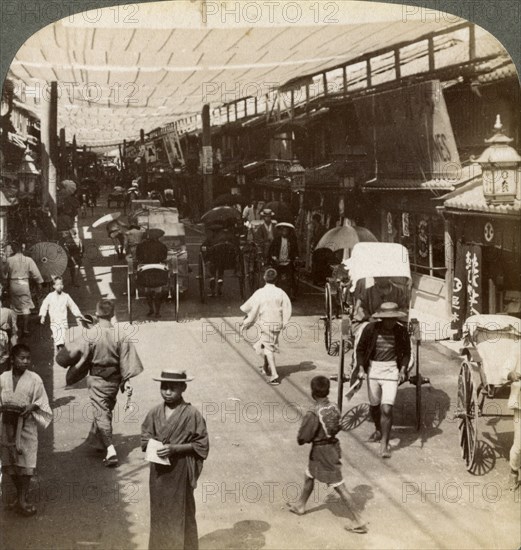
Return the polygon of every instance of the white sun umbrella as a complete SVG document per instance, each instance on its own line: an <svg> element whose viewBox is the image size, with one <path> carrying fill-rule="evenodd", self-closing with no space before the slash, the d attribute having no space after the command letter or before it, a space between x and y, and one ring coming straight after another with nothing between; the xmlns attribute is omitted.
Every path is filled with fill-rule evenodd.
<svg viewBox="0 0 521 550"><path fill-rule="evenodd" d="M62 191L66 194L71 195L77 190L77 184L72 180L63 180L61 183L61 187Z"/></svg>
<svg viewBox="0 0 521 550"><path fill-rule="evenodd" d="M121 217L122 213L120 212L114 212L105 215L98 219L92 223L92 227L95 228L109 222L114 221Z"/></svg>
<svg viewBox="0 0 521 550"><path fill-rule="evenodd" d="M351 289L353 292L358 281L362 279L374 279L374 277L404 278L410 281L411 277L408 250L403 245L396 243L360 242L354 245L350 258L343 262L349 272L352 284Z"/></svg>

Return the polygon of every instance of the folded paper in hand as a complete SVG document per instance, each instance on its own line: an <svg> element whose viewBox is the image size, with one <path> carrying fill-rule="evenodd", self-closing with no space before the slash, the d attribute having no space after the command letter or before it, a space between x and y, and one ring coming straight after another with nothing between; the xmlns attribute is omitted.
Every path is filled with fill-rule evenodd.
<svg viewBox="0 0 521 550"><path fill-rule="evenodd" d="M157 451L162 448L163 448L164 444L154 439L150 439L148 442L145 456L145 460L155 463L169 466L170 462L168 458L162 458L157 455Z"/></svg>

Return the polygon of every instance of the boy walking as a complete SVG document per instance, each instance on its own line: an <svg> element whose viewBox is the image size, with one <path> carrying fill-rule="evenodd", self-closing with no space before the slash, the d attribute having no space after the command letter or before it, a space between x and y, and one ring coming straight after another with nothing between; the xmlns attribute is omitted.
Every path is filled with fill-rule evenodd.
<svg viewBox="0 0 521 550"><path fill-rule="evenodd" d="M39 314L42 326L45 322L47 314L49 314L52 335L57 352L65 345L65 335L68 328L68 311L69 309L79 322L83 317L78 307L72 299L69 294L65 293L63 281L62 277L55 277L53 283L54 291L48 294L42 303Z"/></svg>
<svg viewBox="0 0 521 550"><path fill-rule="evenodd" d="M254 325L257 325L259 338L253 346L257 354L264 356L264 363L263 367L265 374L270 376L269 385L279 385L280 381L275 362L274 353L278 351L278 342L280 333L290 320L292 310L290 298L283 290L274 284L277 277L277 271L272 268L268 268L264 275L265 286L255 292L248 301L243 304L240 309L247 315L243 323L242 330L247 330Z"/></svg>
<svg viewBox="0 0 521 550"><path fill-rule="evenodd" d="M185 373L174 370L163 370L160 377L153 379L161 383L160 390L164 402L149 411L142 425L141 443L143 451L147 451L147 458L150 462L150 510L151 516L149 546L149 550L172 549L198 550L198 536L195 512L194 490L203 467L203 461L208 457L209 443L205 420L199 411L189 403L185 402L182 395L191 379Z"/></svg>
<svg viewBox="0 0 521 550"><path fill-rule="evenodd" d="M367 528L351 505L352 500L343 480L341 469L341 454L340 443L335 436L340 430L340 412L336 405L328 400L330 385L329 379L323 376L315 376L311 381L311 394L316 403L305 415L298 433L297 439L299 446L308 443L312 444L303 490L300 498L296 504L288 506L290 511L298 515L304 515L307 501L313 491L315 479L335 489L350 512L354 519L354 525L345 528L348 531L359 534L367 534Z"/></svg>

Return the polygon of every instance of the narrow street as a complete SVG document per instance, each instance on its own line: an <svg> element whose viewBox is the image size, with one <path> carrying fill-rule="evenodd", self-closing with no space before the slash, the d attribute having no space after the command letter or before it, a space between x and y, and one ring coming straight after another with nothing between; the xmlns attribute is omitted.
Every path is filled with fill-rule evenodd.
<svg viewBox="0 0 521 550"><path fill-rule="evenodd" d="M423 428L418 434L414 427L414 386L401 387L395 409L392 459L385 461L378 457L378 445L366 441L373 428L367 420L366 386L344 407L344 430L341 434L345 481L371 530L364 538L345 532L346 514L333 491L319 483L309 503L310 513L300 518L289 513L285 503L294 501L300 492L309 449L296 444L296 433L303 413L311 403L308 384L315 374L335 375L338 359L326 355L318 323L323 299L313 288L304 286L291 324L282 340L279 360L282 383L277 387L268 386L258 368L259 360L250 346L236 331L240 318L238 294L230 277L225 282L225 296L200 305L194 271L191 275L190 288L181 305L181 323L173 321L172 305L167 305L161 320L149 322L143 315L130 328L146 371L135 380L133 405L125 413L121 397L115 412L115 432L120 465L115 471L102 467L101 458L84 445L92 417L85 381L67 389L63 369L51 366L51 344L46 330L33 332L34 369L42 376L54 410L54 422L41 435L38 476L31 493L40 510L32 521L2 510L3 549L146 548L148 539L148 468L139 445L140 425L150 407L159 402L159 386L151 378L166 366L183 368L196 377L185 395L207 418L211 449L196 491L200 548L319 548L327 541L327 548L509 548L517 544L519 495L504 489L508 471L507 457L512 431L511 418L482 418L481 437L485 451L482 475L468 475L460 456L457 426L453 419L458 362L437 344L425 344L421 350L422 373L432 380L423 390ZM125 269L114 262L113 249L103 229L90 230L90 223L106 211L98 207L95 217L80 219L87 251L81 288L68 288L84 313L93 312L96 300L103 296L117 299L117 320L126 320ZM188 236L191 263L195 263L201 235L190 229ZM331 398L336 398L336 383L332 384Z"/></svg>

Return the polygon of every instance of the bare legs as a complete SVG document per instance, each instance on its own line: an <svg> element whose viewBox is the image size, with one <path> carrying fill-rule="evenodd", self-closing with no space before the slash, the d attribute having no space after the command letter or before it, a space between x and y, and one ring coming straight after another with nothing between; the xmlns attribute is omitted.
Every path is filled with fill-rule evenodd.
<svg viewBox="0 0 521 550"><path fill-rule="evenodd" d="M356 511L352 498L344 483L334 488L337 493L340 497L344 505L347 509L353 520L352 526L345 528L349 531L361 534L367 533L367 529L360 516ZM289 505L289 511L298 515L304 515L306 504L313 491L314 485L314 479L310 478L306 476L302 492L300 497L294 505Z"/></svg>

